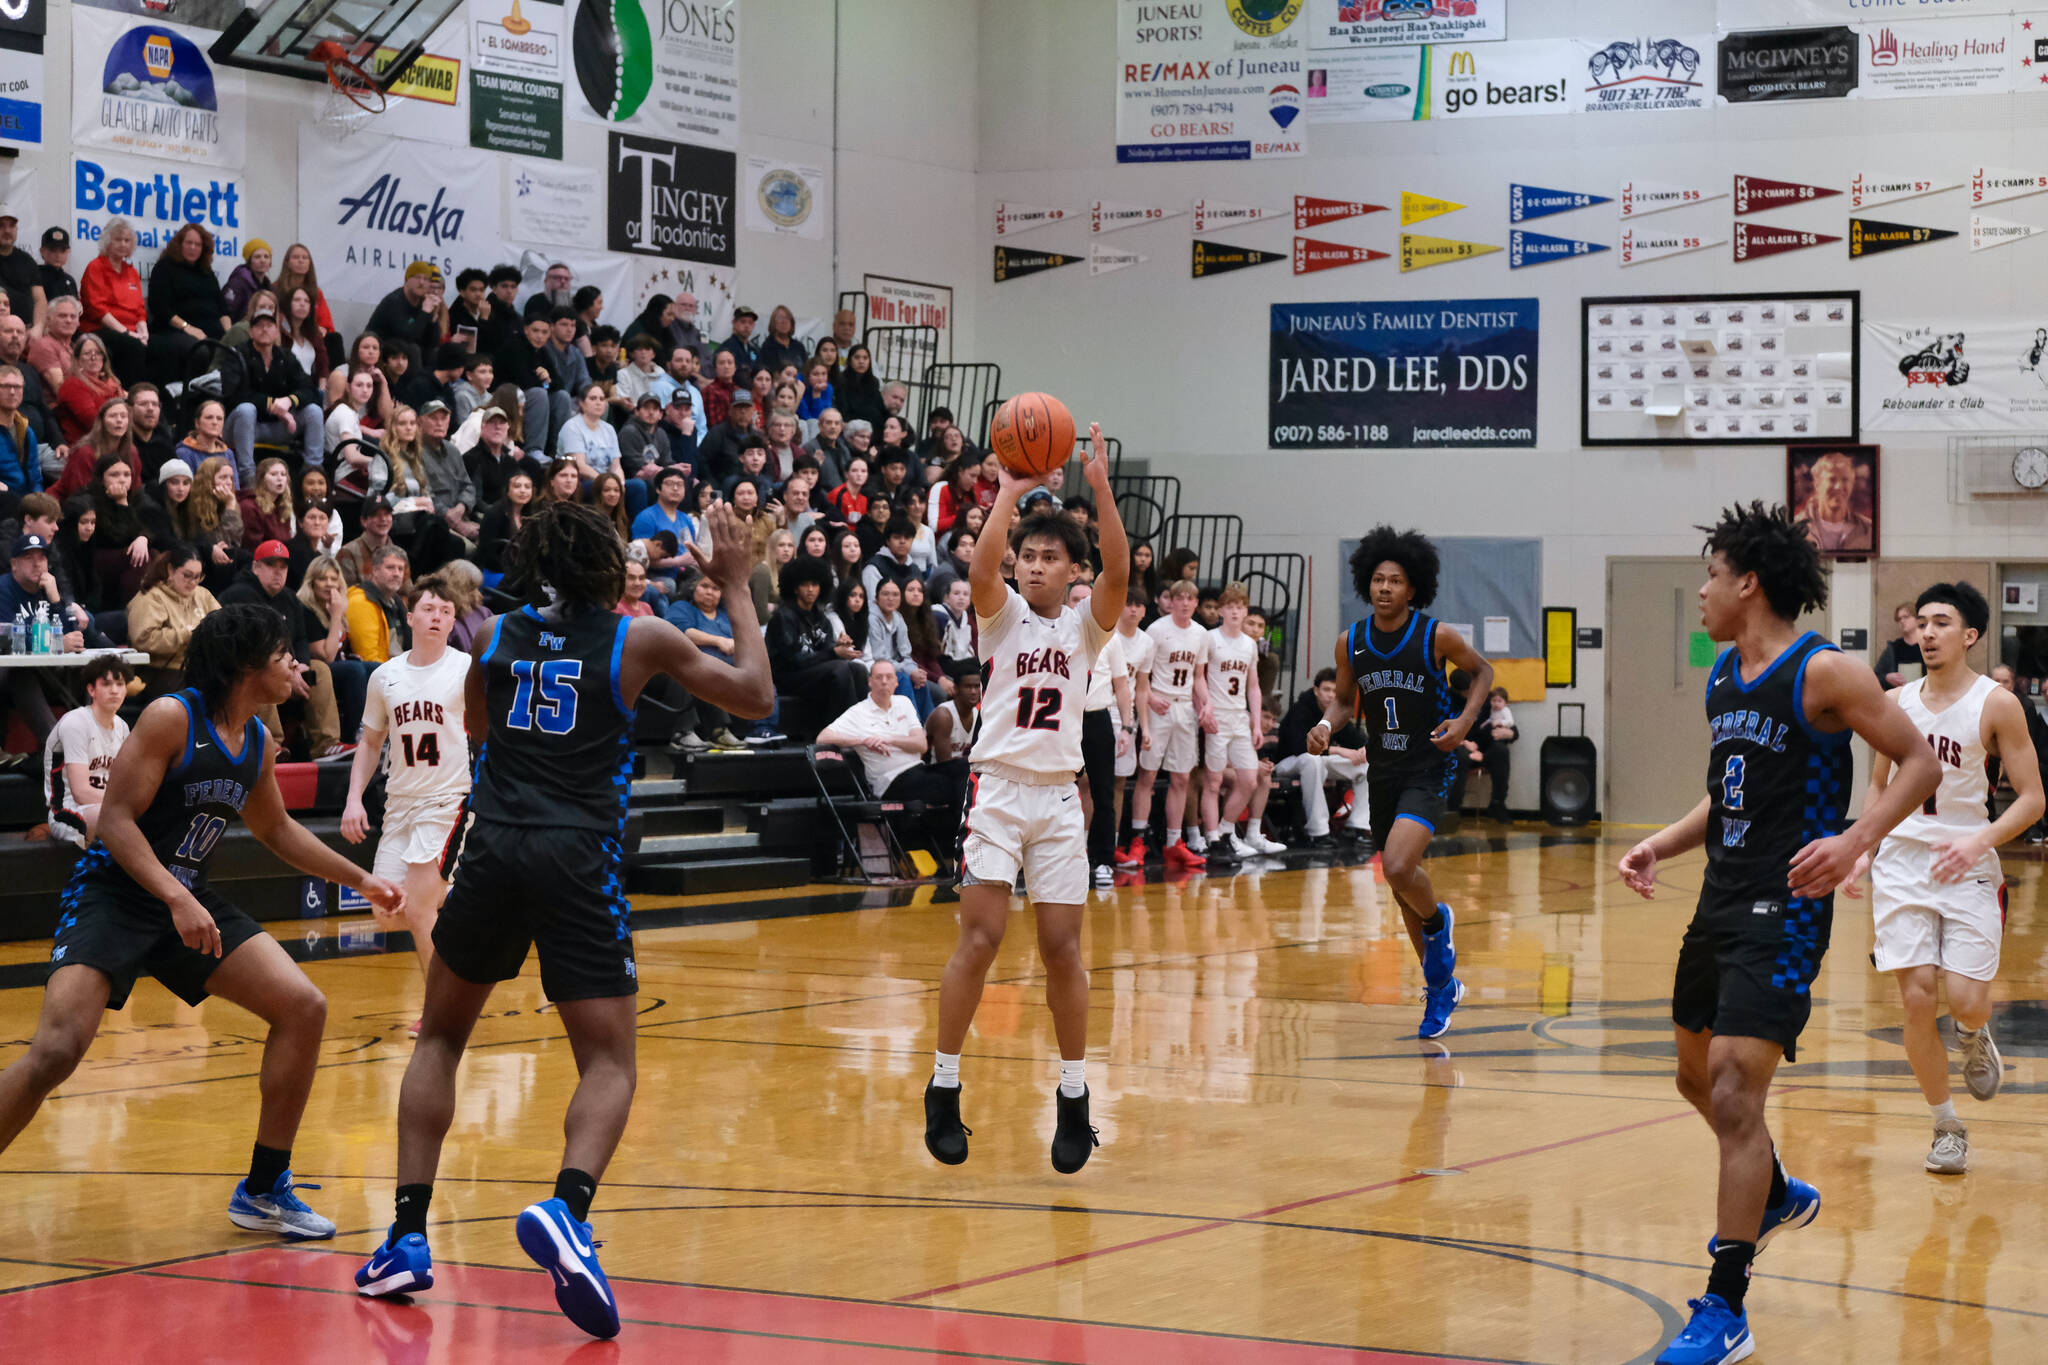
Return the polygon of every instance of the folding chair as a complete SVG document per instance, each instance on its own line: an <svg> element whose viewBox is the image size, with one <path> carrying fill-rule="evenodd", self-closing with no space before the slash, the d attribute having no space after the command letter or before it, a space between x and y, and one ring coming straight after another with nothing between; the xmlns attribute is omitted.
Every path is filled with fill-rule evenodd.
<svg viewBox="0 0 2048 1365"><path fill-rule="evenodd" d="M868 884L918 881L917 869L894 830L891 817L915 817L923 815L923 802L878 800L871 794L859 755L835 747L811 745L805 747L809 766L819 791L819 805L831 815L838 833L836 877Z"/></svg>

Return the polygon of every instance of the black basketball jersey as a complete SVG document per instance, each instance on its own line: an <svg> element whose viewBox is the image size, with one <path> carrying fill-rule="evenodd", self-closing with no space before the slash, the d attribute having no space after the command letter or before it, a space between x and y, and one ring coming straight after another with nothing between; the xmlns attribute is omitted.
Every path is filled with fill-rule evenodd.
<svg viewBox="0 0 2048 1365"><path fill-rule="evenodd" d="M149 806L137 816L137 825L159 861L186 887L198 886L229 822L239 817L248 794L261 776L268 734L253 716L245 725L233 754L215 729L196 688L172 694L187 710L186 739L182 758L167 769ZM78 871L86 876L109 878L131 889L137 885L102 843L96 842L81 861Z"/></svg>
<svg viewBox="0 0 2048 1365"><path fill-rule="evenodd" d="M1751 682L1742 682L1737 648L1724 650L1711 671L1706 692L1706 709L1712 743L1707 780L1711 806L1706 836L1707 889L1737 897L1783 903L1789 896L1787 877L1793 856L1808 842L1841 833L1851 792L1853 762L1849 731L1829 735L1813 727L1802 710L1803 680L1808 663L1816 653L1835 648L1820 635L1808 631Z"/></svg>
<svg viewBox="0 0 2048 1365"><path fill-rule="evenodd" d="M1370 616L1351 625L1348 642L1351 666L1359 691L1360 714L1369 738L1369 772L1408 773L1443 765L1449 757L1429 740L1433 731L1454 714L1451 693L1434 651L1435 619L1412 610L1405 628L1390 635L1377 630Z"/></svg>
<svg viewBox="0 0 2048 1365"><path fill-rule="evenodd" d="M591 611L564 621L546 620L529 606L501 618L481 661L486 673L488 730L479 754L470 810L479 818L517 825L581 828L615 833L624 827L630 781L632 713L620 693L620 665L630 618L606 611Z"/></svg>

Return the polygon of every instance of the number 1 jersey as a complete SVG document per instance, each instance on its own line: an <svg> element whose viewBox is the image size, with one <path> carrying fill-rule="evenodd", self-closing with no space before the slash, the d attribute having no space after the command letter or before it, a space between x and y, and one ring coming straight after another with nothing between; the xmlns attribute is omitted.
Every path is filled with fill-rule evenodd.
<svg viewBox="0 0 2048 1365"><path fill-rule="evenodd" d="M984 686L978 729L971 756L974 767L991 762L1035 773L1076 773L1082 768L1081 739L1082 718L1092 665L1111 632L1101 627L1091 612L1066 605L1054 619L1038 616L1015 589L1008 589L1005 603L994 616L978 618L979 647L984 666Z"/></svg>
<svg viewBox="0 0 2048 1365"><path fill-rule="evenodd" d="M470 755L464 719L466 683L472 656L450 647L431 665L418 664L409 650L380 666L370 679L363 714L363 727L387 734L384 764L389 801L405 806L454 804L470 790Z"/></svg>

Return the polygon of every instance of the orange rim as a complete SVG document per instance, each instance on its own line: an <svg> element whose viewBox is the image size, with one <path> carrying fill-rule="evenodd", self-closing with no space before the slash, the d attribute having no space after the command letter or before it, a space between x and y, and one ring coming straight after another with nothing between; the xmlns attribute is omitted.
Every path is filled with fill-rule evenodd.
<svg viewBox="0 0 2048 1365"><path fill-rule="evenodd" d="M313 47L310 56L324 64L330 85L358 108L370 113L382 113L386 106L384 94L362 67L348 57L344 49L332 40L322 40Z"/></svg>

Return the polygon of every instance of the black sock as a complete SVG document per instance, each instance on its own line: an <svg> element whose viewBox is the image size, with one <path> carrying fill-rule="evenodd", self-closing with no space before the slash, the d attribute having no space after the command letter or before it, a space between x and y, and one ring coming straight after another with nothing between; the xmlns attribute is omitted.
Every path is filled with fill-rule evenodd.
<svg viewBox="0 0 2048 1365"><path fill-rule="evenodd" d="M553 1196L562 1199L575 1219L580 1222L587 1221L591 1203L594 1197L597 1181L595 1177L583 1171L572 1168L563 1168L558 1175Z"/></svg>
<svg viewBox="0 0 2048 1365"><path fill-rule="evenodd" d="M1774 1145L1772 1155L1772 1181L1767 1208L1774 1209L1781 1207L1789 1197L1787 1178Z"/></svg>
<svg viewBox="0 0 2048 1365"><path fill-rule="evenodd" d="M427 1183L398 1186L396 1194L394 1223L387 1244L394 1244L403 1237L412 1234L424 1234L428 1209L432 1195L432 1185Z"/></svg>
<svg viewBox="0 0 2048 1365"><path fill-rule="evenodd" d="M1718 1242L1707 1288L1708 1293L1718 1295L1735 1312L1741 1313L1749 1281L1751 1264L1757 1251L1753 1242L1723 1240Z"/></svg>
<svg viewBox="0 0 2048 1365"><path fill-rule="evenodd" d="M1445 917L1440 907L1432 909L1430 916L1422 921L1422 927L1425 933L1431 935L1441 932L1445 926Z"/></svg>
<svg viewBox="0 0 2048 1365"><path fill-rule="evenodd" d="M290 1162L290 1149L277 1149L255 1143L245 1189L252 1195L268 1195L274 1188L279 1177L285 1172Z"/></svg>

